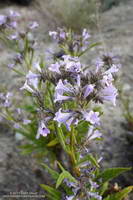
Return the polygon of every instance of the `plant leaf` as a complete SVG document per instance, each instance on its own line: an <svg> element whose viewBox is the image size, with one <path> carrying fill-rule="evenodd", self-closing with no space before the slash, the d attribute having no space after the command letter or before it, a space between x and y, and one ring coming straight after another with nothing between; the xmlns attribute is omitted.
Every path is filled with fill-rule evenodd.
<svg viewBox="0 0 133 200"><path fill-rule="evenodd" d="M56 188L58 188L61 184L62 182L66 177L65 171L60 174L58 179L56 183Z"/></svg>
<svg viewBox="0 0 133 200"><path fill-rule="evenodd" d="M65 170L65 171L62 172L59 177L56 183L56 188L58 188L60 186L62 182L65 178L69 179L69 181L73 182L77 182L77 181L69 172Z"/></svg>
<svg viewBox="0 0 133 200"><path fill-rule="evenodd" d="M58 200L62 199L61 198L61 193L57 190L50 186L44 184L40 184L41 187L50 194L52 195L53 199Z"/></svg>
<svg viewBox="0 0 133 200"><path fill-rule="evenodd" d="M102 44L101 42L96 42L98 43L94 43L90 45L89 46L88 48L79 54L79 57L86 53L87 51L94 47Z"/></svg>
<svg viewBox="0 0 133 200"><path fill-rule="evenodd" d="M99 191L100 189L99 193L101 196L105 193L108 188L109 182L105 182L100 188Z"/></svg>
<svg viewBox="0 0 133 200"><path fill-rule="evenodd" d="M107 169L101 173L101 174L96 177L96 179L98 179L102 178L102 183L104 183L111 180L112 179L116 177L122 173L126 172L127 171L131 170L131 168L109 168Z"/></svg>
<svg viewBox="0 0 133 200"><path fill-rule="evenodd" d="M56 138L54 139L47 144L48 147L52 147L59 143L58 139Z"/></svg>
<svg viewBox="0 0 133 200"><path fill-rule="evenodd" d="M122 190L121 191L114 194L110 195L103 199L106 200L122 200L126 197L127 197L129 193L133 191L133 186L128 186L130 187L127 187Z"/></svg>
<svg viewBox="0 0 133 200"><path fill-rule="evenodd" d="M86 156L78 162L76 166L79 166L83 164L84 162L89 161L95 166L99 168L99 165L97 161L94 157L94 156L90 154Z"/></svg>
<svg viewBox="0 0 133 200"><path fill-rule="evenodd" d="M54 180L57 180L59 176L59 173L47 166L46 164L42 163L41 165L46 169L47 169L51 176Z"/></svg>

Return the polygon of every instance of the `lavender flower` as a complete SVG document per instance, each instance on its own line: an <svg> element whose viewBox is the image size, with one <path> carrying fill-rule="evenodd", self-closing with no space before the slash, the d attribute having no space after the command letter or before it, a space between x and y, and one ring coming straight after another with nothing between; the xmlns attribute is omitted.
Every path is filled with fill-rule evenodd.
<svg viewBox="0 0 133 200"><path fill-rule="evenodd" d="M104 101L108 101L112 102L115 107L116 103L116 96L118 95L117 90L113 85L110 85L106 87L100 91L100 98Z"/></svg>
<svg viewBox="0 0 133 200"><path fill-rule="evenodd" d="M14 123L14 126L12 126L16 129L19 129L20 128L20 124L18 123Z"/></svg>
<svg viewBox="0 0 133 200"><path fill-rule="evenodd" d="M55 72L58 74L60 74L61 73L59 69L60 69L61 66L59 62L54 63L56 64L51 64L49 68L50 71Z"/></svg>
<svg viewBox="0 0 133 200"><path fill-rule="evenodd" d="M66 129L70 130L70 127L72 123L74 120L73 114L75 113L71 112L61 112L62 109L60 108L58 112L55 113L55 115L54 120L58 122L58 126L60 127L62 123L63 124L68 128Z"/></svg>
<svg viewBox="0 0 133 200"><path fill-rule="evenodd" d="M74 195L70 196L66 196L66 199L64 200L74 200L72 199L76 196Z"/></svg>
<svg viewBox="0 0 133 200"><path fill-rule="evenodd" d="M29 24L29 28L32 30L38 28L39 24L35 21Z"/></svg>
<svg viewBox="0 0 133 200"><path fill-rule="evenodd" d="M62 80L60 78L59 83L58 81L56 88L55 86L55 91L58 93L63 94L65 92L69 93L73 93L73 89L72 85L68 84L63 84Z"/></svg>
<svg viewBox="0 0 133 200"><path fill-rule="evenodd" d="M39 124L38 131L37 132L36 139L39 139L41 134L42 136L46 137L49 133L50 135L50 131L46 126L44 122L45 121L41 121Z"/></svg>
<svg viewBox="0 0 133 200"><path fill-rule="evenodd" d="M114 73L118 72L119 70L120 65L119 67L119 65L115 65L113 64L105 73L105 74Z"/></svg>
<svg viewBox="0 0 133 200"><path fill-rule="evenodd" d="M90 140L93 140L97 138L101 138L102 135L103 134L98 131L100 130L94 130L94 127L92 126L90 126L87 134L87 138Z"/></svg>
<svg viewBox="0 0 133 200"><path fill-rule="evenodd" d="M49 37L50 35L55 41L57 38L58 33L54 31L50 31L49 33Z"/></svg>
<svg viewBox="0 0 133 200"><path fill-rule="evenodd" d="M104 66L104 63L102 59L100 58L98 58L95 63L96 65L96 74L101 68L102 67Z"/></svg>
<svg viewBox="0 0 133 200"><path fill-rule="evenodd" d="M26 125L32 122L30 121L32 120L27 119L23 119L23 124Z"/></svg>
<svg viewBox="0 0 133 200"><path fill-rule="evenodd" d="M36 74L31 71L28 71L30 72L26 75L26 79L27 79L29 84L35 88L37 91L38 89L38 77L40 77L40 75Z"/></svg>
<svg viewBox="0 0 133 200"><path fill-rule="evenodd" d="M33 66L37 71L41 73L42 71L40 65L40 64L41 63L37 62L33 64Z"/></svg>
<svg viewBox="0 0 133 200"><path fill-rule="evenodd" d="M9 16L13 18L19 17L21 15L17 12L12 10L9 11Z"/></svg>
<svg viewBox="0 0 133 200"><path fill-rule="evenodd" d="M7 19L7 16L3 15L0 15L0 26L6 23Z"/></svg>
<svg viewBox="0 0 133 200"><path fill-rule="evenodd" d="M88 196L89 198L93 198L98 200L102 200L102 196L101 196L96 192L88 192Z"/></svg>
<svg viewBox="0 0 133 200"><path fill-rule="evenodd" d="M88 29L83 29L82 35L83 41L85 41L89 39L91 37L87 30Z"/></svg>
<svg viewBox="0 0 133 200"><path fill-rule="evenodd" d="M104 75L102 81L101 79L101 84L102 82L103 87L111 85L113 80L114 80L112 75L113 74L109 73Z"/></svg>
<svg viewBox="0 0 133 200"><path fill-rule="evenodd" d="M91 110L92 111L87 112L89 111L82 111L82 112L84 119L92 124L99 124L100 120L99 116L99 112L95 112Z"/></svg>
<svg viewBox="0 0 133 200"><path fill-rule="evenodd" d="M66 32L62 29L61 29L59 34L59 38L62 40L65 40L66 38Z"/></svg>
<svg viewBox="0 0 133 200"><path fill-rule="evenodd" d="M7 38L10 40L16 40L16 42L19 38L19 35L20 34L16 33L11 35Z"/></svg>
<svg viewBox="0 0 133 200"><path fill-rule="evenodd" d="M59 101L63 101L66 100L64 101L69 100L74 100L74 97L70 96L64 96L58 93L55 95L55 100L54 101L55 103Z"/></svg>
<svg viewBox="0 0 133 200"><path fill-rule="evenodd" d="M91 85L86 85L84 88L84 98L88 97L93 91L94 89L94 85L90 84Z"/></svg>
<svg viewBox="0 0 133 200"><path fill-rule="evenodd" d="M74 72L72 73L77 73L81 72L82 65L81 64L78 57L72 57L69 55L65 55L61 57L64 59L64 67L65 71Z"/></svg>
<svg viewBox="0 0 133 200"><path fill-rule="evenodd" d="M14 95L10 92L8 92L5 97L5 101L4 102L3 107L10 107L11 105L11 97Z"/></svg>
<svg viewBox="0 0 133 200"><path fill-rule="evenodd" d="M28 81L26 80L24 84L20 89L21 90L26 90L31 93L32 93L36 92L28 85Z"/></svg>

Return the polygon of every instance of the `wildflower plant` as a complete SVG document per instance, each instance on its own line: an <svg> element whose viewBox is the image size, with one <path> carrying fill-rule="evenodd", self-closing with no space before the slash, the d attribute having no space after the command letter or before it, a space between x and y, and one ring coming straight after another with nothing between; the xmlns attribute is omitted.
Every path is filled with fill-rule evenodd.
<svg viewBox="0 0 133 200"><path fill-rule="evenodd" d="M17 26L16 16L18 17L17 13L11 12L9 16L0 16L1 41L10 43L16 53L13 63L9 63L8 67L19 75L23 83L20 88L21 98L15 99L13 94L9 92L7 94L1 93L0 95L2 116L10 121L15 131L21 133L28 139L28 143L22 146L24 153L36 152L41 158L42 165L51 175L52 180L50 185L42 184L41 186L47 193L46 195L49 200L61 200L59 199L74 200L80 199L89 200L122 200L133 189L132 185L115 193L109 194L109 181L121 173L130 169L128 168L110 168L103 171L100 167L100 163L102 159L91 153L90 145L94 140L98 141L102 139L101 122L101 116L103 113L100 105L110 101L115 107L118 93L114 85L114 75L119 71L120 66L115 57L109 54L105 54L92 65L81 63L81 57L91 49L100 43L92 44L90 40L90 34L85 28L80 35L72 33L74 31L57 28L57 30L48 33L56 43L61 52L53 54L53 59L49 61L45 60L42 56L38 56L36 39L32 35L31 31L38 27L38 22L30 23L25 31L20 31Z"/></svg>

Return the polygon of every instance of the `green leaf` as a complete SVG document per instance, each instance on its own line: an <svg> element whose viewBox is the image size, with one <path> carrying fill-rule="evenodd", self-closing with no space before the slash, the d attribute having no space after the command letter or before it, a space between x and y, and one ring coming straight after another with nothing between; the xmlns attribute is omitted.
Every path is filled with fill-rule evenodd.
<svg viewBox="0 0 133 200"><path fill-rule="evenodd" d="M73 182L77 182L77 181L69 172L65 170L65 171L62 172L59 177L56 183L56 188L58 188L60 186L62 182L65 178L69 179L69 181Z"/></svg>
<svg viewBox="0 0 133 200"><path fill-rule="evenodd" d="M61 193L57 190L50 186L44 184L40 184L41 187L51 195L52 195L53 199L58 200L62 199L61 198Z"/></svg>
<svg viewBox="0 0 133 200"><path fill-rule="evenodd" d="M62 171L66 171L60 163L58 160L57 163L58 165Z"/></svg>
<svg viewBox="0 0 133 200"><path fill-rule="evenodd" d="M96 179L98 179L102 178L102 183L104 183L111 180L112 179L116 177L122 173L126 172L127 171L131 170L131 168L109 168L107 169L101 173L101 174L96 177Z"/></svg>
<svg viewBox="0 0 133 200"><path fill-rule="evenodd" d="M66 177L65 171L60 174L58 179L56 183L56 188L58 188L61 184L62 182Z"/></svg>
<svg viewBox="0 0 133 200"><path fill-rule="evenodd" d="M101 196L107 191L109 183L107 182L106 182L100 187L99 192L99 193Z"/></svg>
<svg viewBox="0 0 133 200"><path fill-rule="evenodd" d="M47 144L47 147L52 147L59 143L58 139L56 138L54 139Z"/></svg>
<svg viewBox="0 0 133 200"><path fill-rule="evenodd" d="M121 191L114 194L110 195L103 199L106 200L122 200L126 197L127 197L129 193L133 191L133 186L128 186L130 187L127 187L122 190Z"/></svg>
<svg viewBox="0 0 133 200"><path fill-rule="evenodd" d="M36 113L37 111L36 110L36 106L34 105L26 105L19 107L27 111L28 112L32 113Z"/></svg>
<svg viewBox="0 0 133 200"><path fill-rule="evenodd" d="M65 138L61 127L59 127L57 128L58 138L60 143L65 152L69 152L68 151L67 147L65 143Z"/></svg>
<svg viewBox="0 0 133 200"><path fill-rule="evenodd" d="M90 154L86 156L79 161L76 166L79 166L83 164L84 162L89 161L95 166L99 168L99 165L97 161L93 156L93 155Z"/></svg>
<svg viewBox="0 0 133 200"><path fill-rule="evenodd" d="M57 180L59 176L59 173L47 166L47 165L43 163L41 164L45 169L49 170L48 171L51 175L54 180Z"/></svg>
<svg viewBox="0 0 133 200"><path fill-rule="evenodd" d="M99 42L91 44L88 48L79 54L79 57L86 53L86 52L92 48L102 44L101 42Z"/></svg>

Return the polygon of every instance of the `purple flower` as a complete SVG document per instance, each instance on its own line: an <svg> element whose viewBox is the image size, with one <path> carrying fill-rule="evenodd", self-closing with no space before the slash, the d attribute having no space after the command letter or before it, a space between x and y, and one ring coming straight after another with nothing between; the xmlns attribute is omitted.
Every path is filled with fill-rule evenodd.
<svg viewBox="0 0 133 200"><path fill-rule="evenodd" d="M51 64L49 68L50 71L55 72L59 74L61 73L59 69L60 69L61 66L59 62L54 63L56 64Z"/></svg>
<svg viewBox="0 0 133 200"><path fill-rule="evenodd" d="M23 119L23 124L26 125L32 122L30 121L32 120L25 119Z"/></svg>
<svg viewBox="0 0 133 200"><path fill-rule="evenodd" d="M34 90L28 85L28 81L26 80L24 84L20 89L21 90L26 90L31 93L34 93Z"/></svg>
<svg viewBox="0 0 133 200"><path fill-rule="evenodd" d="M59 37L61 39L65 40L66 38L66 32L62 30L60 30Z"/></svg>
<svg viewBox="0 0 133 200"><path fill-rule="evenodd" d="M69 93L73 93L73 89L71 85L69 84L65 84L67 85L63 84L63 83L61 79L60 79L56 87L55 86L55 91L61 94L63 94L65 92Z"/></svg>
<svg viewBox="0 0 133 200"><path fill-rule="evenodd" d="M87 137L89 140L93 140L97 138L101 138L102 135L103 134L98 131L100 130L94 130L94 128L95 127L91 126L89 128L88 134L87 132Z"/></svg>
<svg viewBox="0 0 133 200"><path fill-rule="evenodd" d="M119 70L120 65L119 67L119 65L115 65L113 64L110 69L108 69L105 73L105 74L114 73L118 72Z"/></svg>
<svg viewBox="0 0 133 200"><path fill-rule="evenodd" d="M58 93L55 95L55 101L54 99L55 104L57 101L70 100L74 100L74 97L68 96L64 96Z"/></svg>
<svg viewBox="0 0 133 200"><path fill-rule="evenodd" d="M38 28L39 24L35 21L29 24L29 28L32 30Z"/></svg>
<svg viewBox="0 0 133 200"><path fill-rule="evenodd" d="M81 68L82 66L80 62L78 57L72 57L69 55L65 55L61 57L64 59L64 66L65 70L70 72L77 73L81 72Z"/></svg>
<svg viewBox="0 0 133 200"><path fill-rule="evenodd" d="M49 133L50 135L50 131L46 126L44 122L45 121L41 121L39 124L38 131L37 132L36 139L39 139L41 134L42 136L46 137Z"/></svg>
<svg viewBox="0 0 133 200"><path fill-rule="evenodd" d="M96 65L96 74L101 68L102 67L104 66L104 63L102 59L98 58L95 63Z"/></svg>
<svg viewBox="0 0 133 200"><path fill-rule="evenodd" d="M81 78L79 73L76 78L77 78L77 85L79 89L81 85Z"/></svg>
<svg viewBox="0 0 133 200"><path fill-rule="evenodd" d="M96 192L88 192L88 196L89 198L93 198L98 200L102 200L102 196L101 196Z"/></svg>
<svg viewBox="0 0 133 200"><path fill-rule="evenodd" d="M117 90L113 85L110 85L106 87L100 91L100 97L103 99L101 100L108 101L112 102L115 107L116 103L116 96L118 95Z"/></svg>
<svg viewBox="0 0 133 200"><path fill-rule="evenodd" d="M99 112L95 112L91 110L92 111L87 112L89 111L84 111L82 112L84 119L92 124L99 124L100 120L99 116Z"/></svg>
<svg viewBox="0 0 133 200"><path fill-rule="evenodd" d="M14 17L19 17L20 15L18 12L11 10L9 12L10 17L16 18Z"/></svg>
<svg viewBox="0 0 133 200"><path fill-rule="evenodd" d="M85 98L90 95L93 91L94 89L94 85L91 84L84 87L84 98Z"/></svg>
<svg viewBox="0 0 133 200"><path fill-rule="evenodd" d="M8 27L9 26L11 28L15 29L17 26L17 22L15 21L10 22L7 26Z"/></svg>
<svg viewBox="0 0 133 200"><path fill-rule="evenodd" d="M50 35L55 41L57 38L58 33L54 31L50 31L49 33L49 37Z"/></svg>
<svg viewBox="0 0 133 200"><path fill-rule="evenodd" d="M72 112L61 112L61 107L58 112L55 113L55 115L54 120L58 122L58 126L60 127L62 123L63 124L68 128L66 129L70 130L70 127L74 119L73 116L74 113Z"/></svg>
<svg viewBox="0 0 133 200"><path fill-rule="evenodd" d="M18 40L19 38L19 37L18 33L14 33L16 34L13 34L8 37L10 41L11 40Z"/></svg>
<svg viewBox="0 0 133 200"><path fill-rule="evenodd" d="M34 63L33 67L39 72L41 73L42 71L40 66L40 62L35 62L37 63Z"/></svg>
<svg viewBox="0 0 133 200"><path fill-rule="evenodd" d="M20 128L20 124L18 123L14 123L13 127L16 129L19 129Z"/></svg>
<svg viewBox="0 0 133 200"><path fill-rule="evenodd" d="M107 86L111 85L113 80L114 80L112 75L113 74L109 73L104 75L102 81L101 79L101 83L102 83L104 87Z"/></svg>
<svg viewBox="0 0 133 200"><path fill-rule="evenodd" d="M66 196L66 200L73 200L75 196L76 195L71 195L73 196Z"/></svg>
<svg viewBox="0 0 133 200"><path fill-rule="evenodd" d="M6 23L7 19L7 17L3 15L0 15L0 26Z"/></svg>
<svg viewBox="0 0 133 200"><path fill-rule="evenodd" d="M73 89L71 85L69 84L65 84L67 85L63 84L63 83L61 79L60 79L56 87L55 88L55 98L54 102L65 100L71 100L75 98L71 96L65 96L67 95L63 96L64 93L68 93L73 94Z"/></svg>
<svg viewBox="0 0 133 200"><path fill-rule="evenodd" d="M83 29L82 35L83 41L85 41L89 39L91 37L87 30L88 29Z"/></svg>
<svg viewBox="0 0 133 200"><path fill-rule="evenodd" d="M41 76L30 71L29 72L26 76L27 79L29 84L35 88L37 91L38 89L38 77Z"/></svg>
<svg viewBox="0 0 133 200"><path fill-rule="evenodd" d="M5 97L5 101L3 105L5 107L10 107L11 105L11 99L10 98L14 95L10 92L8 92Z"/></svg>

